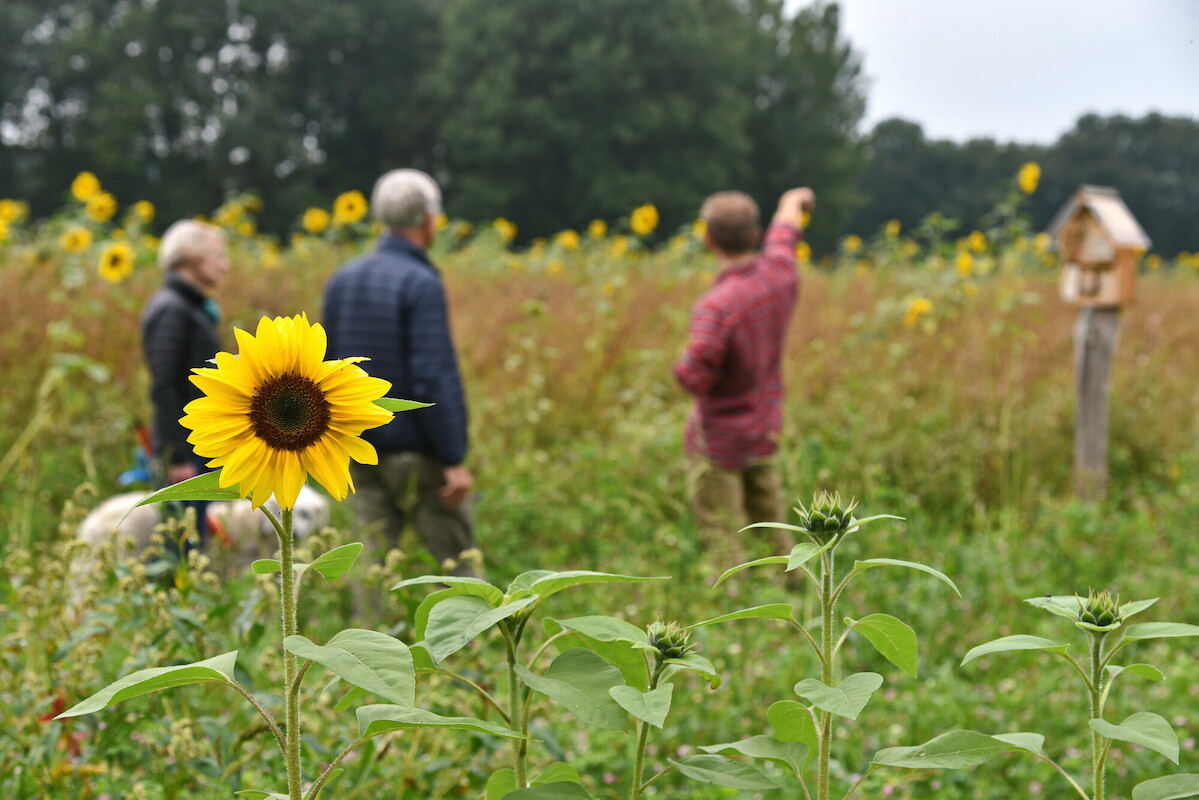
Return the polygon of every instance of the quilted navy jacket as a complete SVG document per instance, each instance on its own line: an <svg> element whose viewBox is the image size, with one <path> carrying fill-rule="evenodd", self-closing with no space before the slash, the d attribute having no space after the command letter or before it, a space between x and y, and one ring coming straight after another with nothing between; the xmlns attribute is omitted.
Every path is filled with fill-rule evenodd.
<svg viewBox="0 0 1199 800"><path fill-rule="evenodd" d="M391 397L435 404L431 407L397 414L391 423L365 432L363 437L381 451L413 451L432 456L448 466L461 464L467 455L467 408L449 323L446 296L440 275L421 248L400 237L384 234L375 250L344 266L326 283L322 321L328 336L327 359L367 355L371 360L362 365L369 374L392 382Z"/></svg>

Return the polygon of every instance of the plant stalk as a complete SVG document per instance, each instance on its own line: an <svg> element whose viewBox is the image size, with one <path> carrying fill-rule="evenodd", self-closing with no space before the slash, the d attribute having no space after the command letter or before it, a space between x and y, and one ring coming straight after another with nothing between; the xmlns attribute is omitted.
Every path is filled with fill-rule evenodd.
<svg viewBox="0 0 1199 800"><path fill-rule="evenodd" d="M513 635L505 621L499 625L503 634L506 649L508 676L509 713L512 722L520 725L518 731L523 736L527 736L527 717L521 713L521 696L519 679L515 671L516 661L516 644ZM525 761L527 750L527 739L521 739L513 742L513 765L517 790L527 788L526 766Z"/></svg>
<svg viewBox="0 0 1199 800"><path fill-rule="evenodd" d="M1102 719L1103 676L1102 645L1106 634L1090 633L1091 643L1090 665L1091 669L1089 692L1091 719ZM1091 736L1092 740L1093 800L1105 800L1105 759L1103 749L1103 737L1092 728Z"/></svg>
<svg viewBox="0 0 1199 800"><path fill-rule="evenodd" d="M295 685L299 677L297 657L284 649L283 656L285 712L285 757L289 800L302 800L301 749L298 689ZM282 620L282 634L284 639L297 633L297 601L294 566L293 510L282 509L282 530L279 534L281 559L280 586L280 600Z"/></svg>
<svg viewBox="0 0 1199 800"><path fill-rule="evenodd" d="M630 794L630 800L637 800L641 796L644 761L644 757L648 739L649 723L643 720L639 720L639 729L635 755L634 769ZM656 689L665 665L659 656L655 668L648 685L648 691L652 692Z"/></svg>
<svg viewBox="0 0 1199 800"><path fill-rule="evenodd" d="M833 627L834 609L835 545L822 554L821 592L820 597L822 621L821 637L822 663L822 681L831 687L833 681L834 635ZM818 745L818 770L817 793L818 800L829 800L830 794L829 765L831 752L831 743L832 713L827 711L821 711L821 728Z"/></svg>

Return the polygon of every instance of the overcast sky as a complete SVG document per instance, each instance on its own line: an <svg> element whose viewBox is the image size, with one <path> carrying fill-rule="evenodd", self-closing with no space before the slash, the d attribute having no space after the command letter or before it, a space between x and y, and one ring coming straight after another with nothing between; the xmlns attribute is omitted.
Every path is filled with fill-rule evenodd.
<svg viewBox="0 0 1199 800"><path fill-rule="evenodd" d="M861 57L867 80L867 108L864 130L883 119L897 116L920 123L928 137L961 140L983 136L1005 141L1051 143L1086 112L1140 116L1151 111L1199 119L1199 0L841 0L843 29Z"/></svg>

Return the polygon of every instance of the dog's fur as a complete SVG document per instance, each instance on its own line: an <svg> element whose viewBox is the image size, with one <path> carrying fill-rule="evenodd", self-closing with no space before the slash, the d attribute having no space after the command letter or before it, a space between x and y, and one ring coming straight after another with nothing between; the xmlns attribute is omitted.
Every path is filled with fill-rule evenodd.
<svg viewBox="0 0 1199 800"><path fill-rule="evenodd" d="M117 558L127 558L139 555L148 547L155 530L162 522L161 504L136 505L148 496L149 492L128 492L107 499L94 509L79 526L76 538L89 545L90 554L78 558L71 569L77 576L91 571L95 553L104 543L115 541ZM248 500L210 502L206 514L211 535L207 550L217 571L229 577L255 560L272 557L277 549L277 535L266 515L254 510ZM305 484L301 490L293 510L294 535L298 539L319 531L329 523L330 509L326 497ZM267 503L278 518L279 509L273 498Z"/></svg>

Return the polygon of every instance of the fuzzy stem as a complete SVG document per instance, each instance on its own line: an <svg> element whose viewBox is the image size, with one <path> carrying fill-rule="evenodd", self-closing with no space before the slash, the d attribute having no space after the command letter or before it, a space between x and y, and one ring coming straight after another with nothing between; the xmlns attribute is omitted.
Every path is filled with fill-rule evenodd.
<svg viewBox="0 0 1199 800"><path fill-rule="evenodd" d="M527 734L527 723L521 712L520 683L515 670L516 662L516 642L505 620L499 625L504 638L506 651L508 676L509 716L513 722L521 721L521 727L518 732L523 735ZM526 767L527 739L513 741L513 764L517 789L526 788Z"/></svg>
<svg viewBox="0 0 1199 800"><path fill-rule="evenodd" d="M644 761L644 757L648 739L649 723L643 720L639 720L638 731L638 738L636 746L634 769L630 794L630 800L637 800L641 796ZM648 691L652 692L657 688L660 677L666 666L659 656L648 686Z"/></svg>
<svg viewBox="0 0 1199 800"><path fill-rule="evenodd" d="M285 711L286 765L289 800L302 800L301 749L298 690L295 685L298 680L298 661L296 656L283 649ZM294 567L293 511L285 508L282 512L281 529L279 533L281 559L280 586L280 598L283 640L297 633L297 602Z"/></svg>
<svg viewBox="0 0 1199 800"><path fill-rule="evenodd" d="M1091 670L1089 691L1091 719L1102 719L1103 671L1102 646L1106 634L1091 633L1091 645L1090 662ZM1105 796L1104 739L1098 732L1092 729L1091 737L1092 741L1093 800L1104 800Z"/></svg>
<svg viewBox="0 0 1199 800"><path fill-rule="evenodd" d="M821 638L822 662L822 682L831 686L833 680L834 636L833 626L835 599L834 594L835 561L834 546L822 554L821 592L820 597L822 620ZM827 711L821 711L821 728L818 746L818 767L817 796L818 800L830 800L829 767L831 751L831 743L832 713Z"/></svg>

